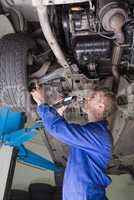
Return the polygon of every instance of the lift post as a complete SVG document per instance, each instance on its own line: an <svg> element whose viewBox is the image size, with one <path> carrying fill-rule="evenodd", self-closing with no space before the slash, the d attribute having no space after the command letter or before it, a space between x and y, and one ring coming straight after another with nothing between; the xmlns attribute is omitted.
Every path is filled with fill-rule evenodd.
<svg viewBox="0 0 134 200"><path fill-rule="evenodd" d="M0 200L7 200L8 198L11 187L12 181L13 176L15 167L16 159L21 162L39 169L50 169L48 170L59 172L65 170L54 163L40 156L25 148L24 143L30 140L38 133L37 129L39 128L43 128L43 123L39 122L35 124L30 128L24 128L26 117L24 113L18 112L12 112L9 108L1 107L0 110L0 178Z"/></svg>

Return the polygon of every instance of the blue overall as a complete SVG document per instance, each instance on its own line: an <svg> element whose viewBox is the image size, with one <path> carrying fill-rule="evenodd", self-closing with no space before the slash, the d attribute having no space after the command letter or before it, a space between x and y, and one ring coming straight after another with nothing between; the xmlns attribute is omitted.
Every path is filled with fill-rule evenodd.
<svg viewBox="0 0 134 200"><path fill-rule="evenodd" d="M83 125L68 123L64 118L60 116L54 108L50 107L46 104L38 106L37 110L39 114L43 121L45 127L48 132L53 136L66 144L70 146L70 151L66 168L64 177L63 192L63 200L106 200L105 192L105 188L111 183L111 179L106 173L108 164L111 159L112 155L112 137L107 126L107 121L102 121L94 122Z"/></svg>

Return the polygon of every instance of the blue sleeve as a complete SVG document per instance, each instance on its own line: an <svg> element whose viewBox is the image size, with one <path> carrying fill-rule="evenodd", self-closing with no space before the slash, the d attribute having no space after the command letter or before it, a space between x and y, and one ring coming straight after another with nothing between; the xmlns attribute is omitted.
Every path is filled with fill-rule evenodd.
<svg viewBox="0 0 134 200"><path fill-rule="evenodd" d="M72 146L76 146L80 148L90 148L90 145L88 144L93 144L94 143L96 139L94 134L93 133L95 129L95 123L91 123L91 127L89 124L88 127L88 131L85 130L84 126L82 126L78 124L70 124L61 116L60 116L54 108L50 107L46 104L41 104L43 105L38 106L37 111L43 122L44 126L49 133L50 134L55 137L59 140L62 141L67 144Z"/></svg>

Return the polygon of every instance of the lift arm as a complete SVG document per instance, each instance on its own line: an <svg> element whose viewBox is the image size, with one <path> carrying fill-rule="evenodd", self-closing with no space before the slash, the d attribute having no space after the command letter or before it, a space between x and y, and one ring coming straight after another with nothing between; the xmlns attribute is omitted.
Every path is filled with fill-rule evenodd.
<svg viewBox="0 0 134 200"><path fill-rule="evenodd" d="M11 187L11 184L15 166L16 159L25 164L41 169L48 169L52 171L57 171L55 172L63 171L64 169L56 165L56 164L25 148L24 143L31 140L38 132L37 129L39 128L43 128L43 126L40 122L35 124L30 128L24 128L24 126L26 118L24 113L18 112L13 112L8 108L0 108L0 178L0 199L2 200L6 200L8 194Z"/></svg>

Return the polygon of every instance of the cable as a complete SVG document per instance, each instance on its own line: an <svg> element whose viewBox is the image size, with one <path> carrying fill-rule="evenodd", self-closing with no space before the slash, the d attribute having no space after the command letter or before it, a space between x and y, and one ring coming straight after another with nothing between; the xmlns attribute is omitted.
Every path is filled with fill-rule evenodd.
<svg viewBox="0 0 134 200"><path fill-rule="evenodd" d="M99 23L98 31L97 34L100 35L100 36L110 40L114 40L115 39L114 35L113 37L109 37L105 35L104 35L100 32L101 28L101 24Z"/></svg>
<svg viewBox="0 0 134 200"><path fill-rule="evenodd" d="M100 35L100 36L110 40L114 40L116 38L114 37L109 37L105 35L103 35L103 34L98 32L97 34Z"/></svg>

